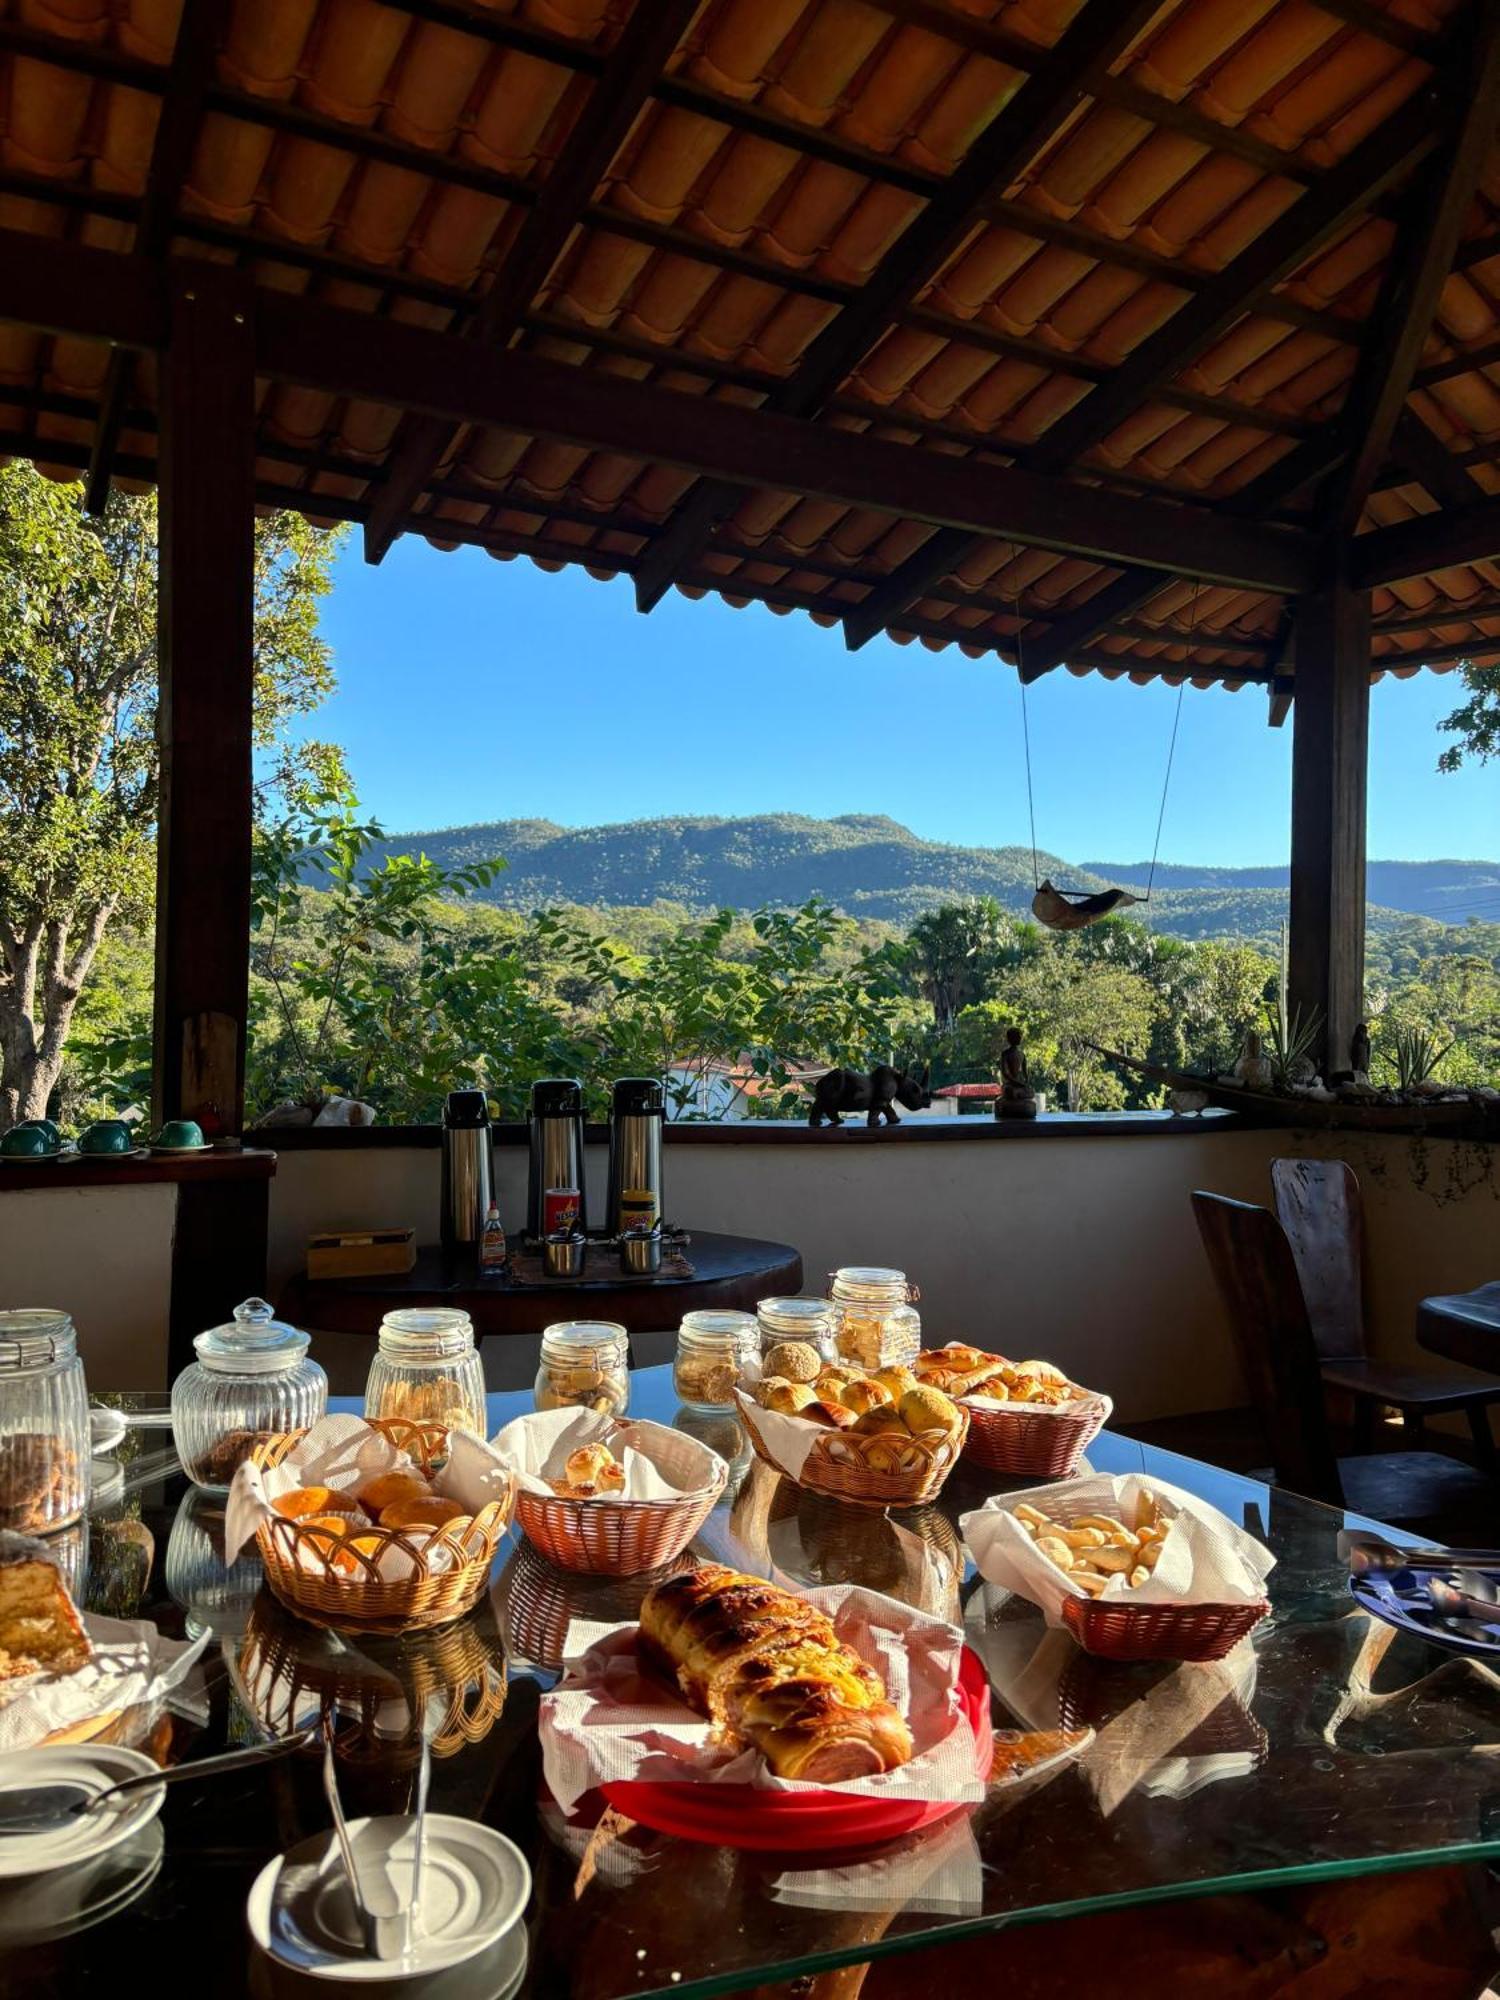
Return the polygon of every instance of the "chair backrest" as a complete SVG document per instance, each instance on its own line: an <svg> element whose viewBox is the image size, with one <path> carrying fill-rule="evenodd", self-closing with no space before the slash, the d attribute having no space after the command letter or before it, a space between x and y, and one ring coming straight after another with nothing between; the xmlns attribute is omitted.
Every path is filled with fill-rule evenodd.
<svg viewBox="0 0 1500 2000"><path fill-rule="evenodd" d="M1362 1289L1363 1225L1360 1185L1351 1167L1342 1160L1277 1158L1271 1168L1277 1215L1290 1243L1318 1352L1325 1360L1363 1357L1367 1349Z"/></svg>
<svg viewBox="0 0 1500 2000"><path fill-rule="evenodd" d="M1292 1252L1280 1223L1270 1210L1201 1191L1191 1196L1199 1231L1239 1349L1254 1404L1267 1434L1278 1483L1338 1506L1343 1502L1337 1462L1328 1433L1319 1362Z"/></svg>

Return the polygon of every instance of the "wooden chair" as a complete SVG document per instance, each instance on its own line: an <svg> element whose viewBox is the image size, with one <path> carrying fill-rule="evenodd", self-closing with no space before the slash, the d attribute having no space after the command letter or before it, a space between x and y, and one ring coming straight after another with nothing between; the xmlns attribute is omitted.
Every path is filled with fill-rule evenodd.
<svg viewBox="0 0 1500 2000"><path fill-rule="evenodd" d="M1240 1352L1252 1399L1271 1447L1274 1483L1384 1523L1423 1527L1450 1540L1459 1522L1489 1525L1500 1508L1495 1487L1484 1476L1452 1457L1415 1450L1338 1459L1334 1450L1325 1413L1322 1367L1291 1246L1278 1218L1267 1209L1200 1191L1191 1196L1199 1231Z"/></svg>
<svg viewBox="0 0 1500 2000"><path fill-rule="evenodd" d="M1362 1280L1364 1234L1361 1192L1356 1175L1345 1161L1281 1158L1271 1164L1276 1210L1293 1253L1325 1384L1353 1397L1355 1448L1365 1453L1373 1448L1376 1417L1383 1406L1399 1408L1409 1437L1421 1438L1427 1416L1462 1410L1467 1419L1481 1466L1495 1473L1496 1449L1487 1409L1500 1399L1500 1377L1476 1372L1468 1381L1442 1371L1379 1361L1368 1356Z"/></svg>

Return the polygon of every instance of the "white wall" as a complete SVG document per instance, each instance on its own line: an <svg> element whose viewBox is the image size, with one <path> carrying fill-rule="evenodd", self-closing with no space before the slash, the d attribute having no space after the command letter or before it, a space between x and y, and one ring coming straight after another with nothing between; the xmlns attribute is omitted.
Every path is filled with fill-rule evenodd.
<svg viewBox="0 0 1500 2000"><path fill-rule="evenodd" d="M1234 1357L1192 1221L1187 1195L1197 1186L1261 1202L1269 1199L1268 1163L1280 1152L1315 1150L1288 1133L1206 1131L1148 1136L1126 1134L870 1144L698 1143L668 1138L666 1212L686 1227L767 1237L793 1243L803 1254L808 1290L823 1290L824 1273L840 1263L893 1263L922 1285L924 1326L935 1339L969 1338L1055 1359L1081 1379L1110 1391L1122 1418L1140 1418L1230 1405L1242 1399ZM1337 1148L1358 1171L1366 1197L1371 1331L1376 1352L1413 1359L1416 1301L1431 1292L1464 1290L1500 1275L1500 1156L1494 1149L1359 1138ZM420 1241L436 1237L439 1154L415 1149L283 1154L271 1192L271 1288L299 1268L308 1234L337 1225L415 1224ZM505 1146L496 1152L499 1197L508 1227L520 1222L525 1196L526 1152ZM590 1189L604 1187L604 1153L590 1149Z"/></svg>
<svg viewBox="0 0 1500 2000"><path fill-rule="evenodd" d="M0 1307L55 1306L67 1311L75 1323L88 1381L93 1388L139 1388L165 1385L172 1245L178 1188L171 1184L123 1184L119 1187L0 1191Z"/></svg>

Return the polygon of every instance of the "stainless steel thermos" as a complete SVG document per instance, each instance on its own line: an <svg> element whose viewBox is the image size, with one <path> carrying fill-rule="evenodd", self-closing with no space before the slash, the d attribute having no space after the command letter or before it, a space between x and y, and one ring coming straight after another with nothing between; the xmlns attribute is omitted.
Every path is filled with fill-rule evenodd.
<svg viewBox="0 0 1500 2000"><path fill-rule="evenodd" d="M480 1089L466 1089L450 1092L445 1103L442 1140L441 1239L444 1249L479 1245L492 1197L491 1130L486 1097Z"/></svg>
<svg viewBox="0 0 1500 2000"><path fill-rule="evenodd" d="M532 1085L530 1113L530 1148L527 1229L532 1240L583 1234L587 1229L587 1205L584 1172L584 1117L582 1085L575 1079L543 1079Z"/></svg>
<svg viewBox="0 0 1500 2000"><path fill-rule="evenodd" d="M651 1078L629 1078L616 1081L612 1092L606 1229L619 1238L622 1264L629 1273L649 1273L660 1267L662 1248L663 1180L662 1142L666 1100L661 1082Z"/></svg>

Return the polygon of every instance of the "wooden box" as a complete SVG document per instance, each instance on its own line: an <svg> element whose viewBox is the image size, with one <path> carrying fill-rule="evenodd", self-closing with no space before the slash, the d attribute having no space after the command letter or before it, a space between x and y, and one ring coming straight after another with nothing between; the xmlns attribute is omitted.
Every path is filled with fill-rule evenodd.
<svg viewBox="0 0 1500 2000"><path fill-rule="evenodd" d="M308 1243L306 1270L310 1280L405 1274L413 1268L416 1260L415 1229L406 1228L330 1231L311 1236Z"/></svg>

